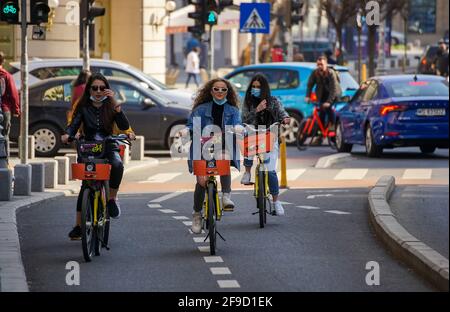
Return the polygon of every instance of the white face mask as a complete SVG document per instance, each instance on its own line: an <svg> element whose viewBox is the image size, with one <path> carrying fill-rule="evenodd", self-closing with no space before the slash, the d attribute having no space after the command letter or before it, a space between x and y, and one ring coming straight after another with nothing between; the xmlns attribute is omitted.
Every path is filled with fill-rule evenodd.
<svg viewBox="0 0 450 312"><path fill-rule="evenodd" d="M90 99L91 101L99 103L100 102L102 102L107 99L107 96L103 96L102 98L98 100L93 96L91 94Z"/></svg>

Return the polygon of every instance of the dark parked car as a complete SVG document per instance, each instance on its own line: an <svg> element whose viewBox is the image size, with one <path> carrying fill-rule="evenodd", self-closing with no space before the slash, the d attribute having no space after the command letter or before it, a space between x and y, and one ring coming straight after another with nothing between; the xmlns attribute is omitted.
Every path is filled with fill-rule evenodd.
<svg viewBox="0 0 450 312"><path fill-rule="evenodd" d="M432 153L438 148L449 148L449 85L445 78L437 76L423 75L396 75L392 76L373 77L363 84L349 103L343 107L339 114L336 130L336 144L339 152L351 152L353 144L365 145L368 156L373 157L380 156L384 148L391 148L407 146L418 146L423 153Z"/></svg>
<svg viewBox="0 0 450 312"><path fill-rule="evenodd" d="M189 108L171 101L136 82L128 79L118 78L108 78L112 88L115 92L117 100L125 103L122 106L136 134L145 136L146 147L170 148L172 141L171 134L175 129L185 125L190 112ZM60 136L62 135L67 123L66 114L71 104L71 83L75 77L69 76L49 79L37 83L30 87L29 96L29 133L35 137L35 150L37 156L52 157L56 154L61 146ZM11 141L17 140L19 135L19 124L18 119L13 119L11 134Z"/></svg>

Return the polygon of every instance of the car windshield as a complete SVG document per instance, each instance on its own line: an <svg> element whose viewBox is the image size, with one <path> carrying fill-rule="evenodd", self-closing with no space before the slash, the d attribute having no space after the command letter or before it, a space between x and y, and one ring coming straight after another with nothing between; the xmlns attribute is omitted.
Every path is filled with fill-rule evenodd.
<svg viewBox="0 0 450 312"><path fill-rule="evenodd" d="M443 80L441 81L406 81L396 82L385 84L385 86L390 97L415 97L432 96L436 96L449 97L449 85L447 81Z"/></svg>
<svg viewBox="0 0 450 312"><path fill-rule="evenodd" d="M357 90L359 87L358 83L355 80L348 71L339 71L339 73L341 88L344 92L347 90Z"/></svg>
<svg viewBox="0 0 450 312"><path fill-rule="evenodd" d="M162 90L167 90L169 89L166 85L154 78L140 70L130 65L128 67L129 69L134 71L145 77L155 85L158 87Z"/></svg>

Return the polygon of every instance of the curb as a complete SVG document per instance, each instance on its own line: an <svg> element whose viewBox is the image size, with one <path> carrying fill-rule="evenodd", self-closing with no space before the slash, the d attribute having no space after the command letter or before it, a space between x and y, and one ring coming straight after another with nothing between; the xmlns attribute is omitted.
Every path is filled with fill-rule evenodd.
<svg viewBox="0 0 450 312"><path fill-rule="evenodd" d="M326 156L319 158L315 165L315 168L321 168L319 169L328 168L337 163L343 162L352 156L351 155L350 153L338 153L332 155Z"/></svg>
<svg viewBox="0 0 450 312"><path fill-rule="evenodd" d="M16 214L19 210L24 209L45 201L68 195L74 194L75 190L64 190L64 191L41 193L32 193L32 196L23 196L23 198L6 204L0 207L0 292L28 292L29 290L22 259L17 225Z"/></svg>
<svg viewBox="0 0 450 312"><path fill-rule="evenodd" d="M394 256L400 259L420 275L441 291L449 291L449 261L443 256L436 251L425 244L409 233L397 220L390 207L388 202L395 188L395 178L392 176L382 176L369 193L369 215L370 221L374 228L376 234Z"/></svg>

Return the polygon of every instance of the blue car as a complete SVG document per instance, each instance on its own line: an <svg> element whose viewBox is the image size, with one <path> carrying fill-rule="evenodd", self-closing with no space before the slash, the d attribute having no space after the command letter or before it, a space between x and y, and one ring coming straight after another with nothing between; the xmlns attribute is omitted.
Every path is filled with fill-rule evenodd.
<svg viewBox="0 0 450 312"><path fill-rule="evenodd" d="M311 115L313 111L314 106L305 102L307 83L310 75L316 67L315 63L300 62L296 63L282 62L284 63L271 63L252 65L240 67L225 76L236 88L242 100L244 99L246 91L253 76L258 73L262 73L268 78L272 93L272 95L278 97L291 117L291 124L287 126L283 129L283 133L286 137L286 142L289 144L295 143L298 130L302 119ZM351 98L359 87L358 83L354 79L350 74L347 68L340 66L333 66L339 73L343 97L347 96ZM337 103L336 110L339 110L346 103Z"/></svg>
<svg viewBox="0 0 450 312"><path fill-rule="evenodd" d="M363 83L351 101L341 109L337 120L336 135L337 148L339 152L351 152L353 144L365 145L368 157L379 157L385 148L390 148L412 146L418 146L423 153L432 153L438 148L449 148L449 119L448 115L449 97L449 85L446 79L441 77L428 75L396 75L394 76L374 77Z"/></svg>

